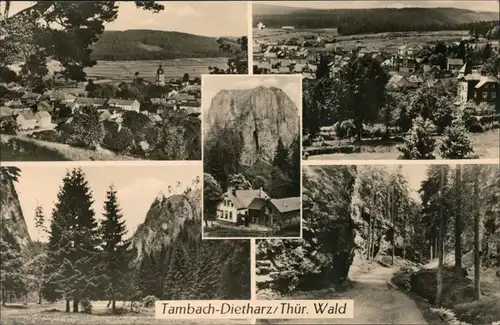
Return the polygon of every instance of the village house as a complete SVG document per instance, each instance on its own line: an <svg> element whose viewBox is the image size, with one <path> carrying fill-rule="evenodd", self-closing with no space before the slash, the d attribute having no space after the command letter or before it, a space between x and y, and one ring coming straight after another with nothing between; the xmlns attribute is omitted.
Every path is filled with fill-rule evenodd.
<svg viewBox="0 0 500 325"><path fill-rule="evenodd" d="M76 99L77 98L73 95L65 91L61 90L56 90L50 95L50 99L53 101L54 101L62 103L70 103L75 101Z"/></svg>
<svg viewBox="0 0 500 325"><path fill-rule="evenodd" d="M265 27L265 25L261 22L260 21L257 25L257 27L259 30L263 30Z"/></svg>
<svg viewBox="0 0 500 325"><path fill-rule="evenodd" d="M454 72L457 72L463 67L464 63L462 59L458 59L450 58L447 61L447 70Z"/></svg>
<svg viewBox="0 0 500 325"><path fill-rule="evenodd" d="M52 126L51 115L46 111L40 111L35 114L36 123L38 127L42 129L46 128L50 128Z"/></svg>
<svg viewBox="0 0 500 325"><path fill-rule="evenodd" d="M110 107L119 108L126 111L134 111L138 113L139 113L140 109L140 104L137 100L133 100L113 99L109 99L107 103Z"/></svg>
<svg viewBox="0 0 500 325"><path fill-rule="evenodd" d="M36 104L39 99L40 99L42 95L38 93L31 92L27 92L21 97L21 100L24 104L28 105L32 105Z"/></svg>
<svg viewBox="0 0 500 325"><path fill-rule="evenodd" d="M37 120L35 114L31 112L22 112L17 115L16 120L17 125L19 130L23 131L34 130L37 126Z"/></svg>
<svg viewBox="0 0 500 325"><path fill-rule="evenodd" d="M390 79L387 84L387 88L390 89L399 89L407 87L410 87L411 85L410 81L404 76L403 75L395 74Z"/></svg>
<svg viewBox="0 0 500 325"><path fill-rule="evenodd" d="M465 103L470 100L474 100L476 103L485 102L498 106L498 102L500 87L500 81L496 77L490 76L485 76L478 74L470 73L463 76L458 79L458 94L459 100L457 104Z"/></svg>
<svg viewBox="0 0 500 325"><path fill-rule="evenodd" d="M282 227L295 222L300 224L300 197L288 197L290 198L274 199L268 199L264 200L260 199L254 199L249 206L249 210L252 211L251 218L251 222L257 224L266 226L272 228L276 226Z"/></svg>
<svg viewBox="0 0 500 325"><path fill-rule="evenodd" d="M76 108L78 108L82 106L91 106L97 108L101 107L105 105L107 100L106 99L98 98L81 97L77 97L74 103L76 104Z"/></svg>
<svg viewBox="0 0 500 325"><path fill-rule="evenodd" d="M259 214L260 210L250 212L249 207L252 202L257 199L264 203L269 197L262 189L254 190L237 190L229 188L225 194L223 200L219 205L217 209L217 219L220 220L233 223L239 223L243 222L248 223L251 219L251 215ZM257 203L254 203L253 207L257 206Z"/></svg>

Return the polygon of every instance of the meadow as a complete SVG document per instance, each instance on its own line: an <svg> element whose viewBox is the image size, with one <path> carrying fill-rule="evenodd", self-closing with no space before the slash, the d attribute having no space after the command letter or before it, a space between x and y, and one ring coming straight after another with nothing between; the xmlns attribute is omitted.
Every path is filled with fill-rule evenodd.
<svg viewBox="0 0 500 325"><path fill-rule="evenodd" d="M219 324L223 322L234 324L250 324L250 320L206 320L154 319L154 308L143 308L130 313L130 302L117 302L117 307L121 309L122 314L111 314L110 309L107 308L108 301L92 301L93 309L92 314L64 312L64 302L38 304L30 303L26 306L19 304L4 306L0 307L1 315L1 325L90 325L94 324L105 325L144 325L167 324L181 324L185 325L198 324Z"/></svg>
<svg viewBox="0 0 500 325"><path fill-rule="evenodd" d="M138 72L140 77L148 81L154 81L158 67L161 63L166 80L180 78L186 73L191 77L199 77L203 74L209 74L209 67L213 66L221 68L226 68L227 58L220 57L218 58L188 58L165 60L133 61L97 61L97 65L84 69L89 78L104 79L109 79L123 81L131 80L135 77L135 73ZM61 69L58 61L49 61L48 68L51 74ZM20 71L20 64L15 64L10 67L15 71Z"/></svg>
<svg viewBox="0 0 500 325"><path fill-rule="evenodd" d="M391 52L396 51L398 47L406 43L408 45L420 45L440 41L458 40L462 37L468 35L469 31L444 31L422 32L389 33L367 34L363 34L344 36L338 36L337 29L333 28L331 29L303 29L290 31L286 31L279 29L266 29L262 30L254 29L253 33L253 37L255 41L267 43L282 41L294 38L301 40L308 36L320 37L328 39L336 38L336 46L350 48L355 47L357 42L361 42L363 46L371 49Z"/></svg>

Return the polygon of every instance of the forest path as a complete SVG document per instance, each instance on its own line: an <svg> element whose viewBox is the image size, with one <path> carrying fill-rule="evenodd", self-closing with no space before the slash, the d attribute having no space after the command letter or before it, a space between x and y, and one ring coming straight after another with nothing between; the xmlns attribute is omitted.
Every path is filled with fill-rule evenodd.
<svg viewBox="0 0 500 325"><path fill-rule="evenodd" d="M389 283L396 269L383 267L373 262L368 272L355 272L349 276L353 282L353 286L347 292L333 296L332 298L332 294L318 295L311 299L337 299L354 300L354 318L350 319L324 319L306 320L310 323L321 324L423 324L428 324L416 303L404 293L396 289L397 288ZM305 319L295 319L293 320L280 320L278 324L304 324ZM305 297L301 297L293 299L308 299Z"/></svg>

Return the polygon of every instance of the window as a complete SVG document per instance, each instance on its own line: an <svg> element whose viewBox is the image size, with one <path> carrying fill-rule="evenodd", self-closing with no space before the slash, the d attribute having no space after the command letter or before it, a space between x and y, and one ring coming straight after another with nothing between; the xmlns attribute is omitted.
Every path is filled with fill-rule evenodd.
<svg viewBox="0 0 500 325"><path fill-rule="evenodd" d="M487 99L488 95L488 92L484 91L486 92L483 92L483 99Z"/></svg>
<svg viewBox="0 0 500 325"><path fill-rule="evenodd" d="M491 94L491 98L494 99L496 99L496 92L492 92Z"/></svg>

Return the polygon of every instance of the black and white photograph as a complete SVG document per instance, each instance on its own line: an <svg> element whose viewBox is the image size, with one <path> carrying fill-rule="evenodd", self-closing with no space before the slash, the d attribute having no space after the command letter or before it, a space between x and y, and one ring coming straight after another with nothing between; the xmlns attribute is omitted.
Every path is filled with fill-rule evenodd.
<svg viewBox="0 0 500 325"><path fill-rule="evenodd" d="M0 5L0 124L2 161L171 160L201 160L201 74L248 74L248 6L246 2L132 1L1 1Z"/></svg>
<svg viewBox="0 0 500 325"><path fill-rule="evenodd" d="M494 324L500 319L500 232L499 206L500 188L500 170L498 164L438 165L420 164L402 165L303 165L303 218L308 227L303 229L303 240L258 239L256 246L256 277L257 299L265 300L284 299L288 300L327 299L355 300L354 319L326 319L320 323L339 324ZM305 319L276 320L276 324L304 324Z"/></svg>
<svg viewBox="0 0 500 325"><path fill-rule="evenodd" d="M166 165L82 165L53 163L49 165L31 164L0 166L1 208L1 238L0 242L1 278L1 323L5 325L26 324L82 325L95 324L178 324L179 320L155 319L155 300L250 300L250 240L201 241L202 162L184 162ZM220 323L208 320L183 320L183 324ZM249 320L229 320L235 324L249 324Z"/></svg>
<svg viewBox="0 0 500 325"><path fill-rule="evenodd" d="M500 158L500 133L499 129L500 101L499 5L498 1L283 1L276 2L257 1L252 4L252 42L253 70L254 74L280 74L297 73L303 75L303 146L308 160L397 160Z"/></svg>
<svg viewBox="0 0 500 325"><path fill-rule="evenodd" d="M216 76L204 75L202 79L203 87L202 103L203 117L204 212L203 234L204 238L277 237L299 237L301 233L301 131L300 113L301 103L301 77L297 75L271 76Z"/></svg>

